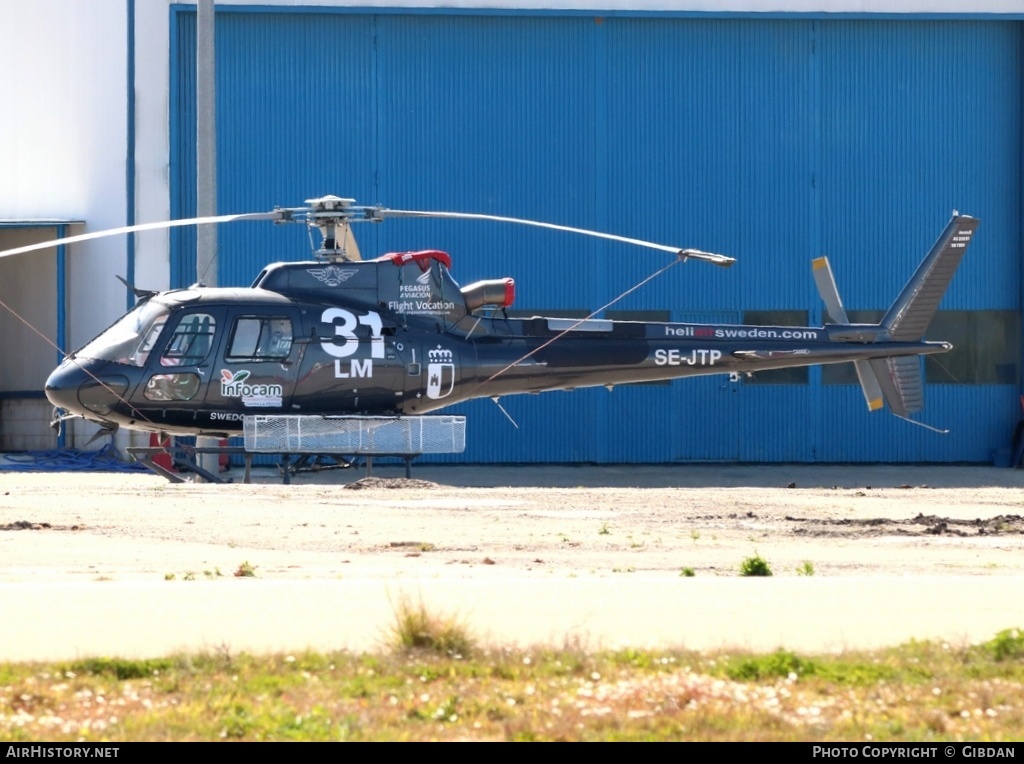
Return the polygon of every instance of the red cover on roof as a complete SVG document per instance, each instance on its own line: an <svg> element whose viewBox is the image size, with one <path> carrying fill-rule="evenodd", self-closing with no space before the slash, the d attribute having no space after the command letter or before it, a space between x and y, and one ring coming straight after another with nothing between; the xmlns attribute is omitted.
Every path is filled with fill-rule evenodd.
<svg viewBox="0 0 1024 764"><path fill-rule="evenodd" d="M423 250L417 251L387 253L378 258L377 261L389 261L399 266L414 262L424 271L429 269L431 261L435 261L439 262L449 269L451 268L451 258L449 254L445 252L436 250Z"/></svg>

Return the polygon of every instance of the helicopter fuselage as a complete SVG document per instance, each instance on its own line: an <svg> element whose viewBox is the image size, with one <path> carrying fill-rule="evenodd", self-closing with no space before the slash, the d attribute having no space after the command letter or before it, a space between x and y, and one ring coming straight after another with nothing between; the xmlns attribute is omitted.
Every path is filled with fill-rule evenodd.
<svg viewBox="0 0 1024 764"><path fill-rule="evenodd" d="M447 254L432 251L387 255L374 261L281 263L266 268L250 288L190 288L151 295L50 374L45 392L57 408L107 427L120 426L154 432L224 436L240 433L247 414L313 414L331 416L354 414L416 415L470 399L726 373L944 352L949 344L886 341L877 325L827 325L823 327L708 325L506 316L515 289L511 279L485 281L462 288L451 278Z"/></svg>

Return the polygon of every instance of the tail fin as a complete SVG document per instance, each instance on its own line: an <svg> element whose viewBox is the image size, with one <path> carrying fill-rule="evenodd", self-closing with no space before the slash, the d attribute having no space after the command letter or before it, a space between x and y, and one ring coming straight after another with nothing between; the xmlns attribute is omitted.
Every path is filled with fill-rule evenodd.
<svg viewBox="0 0 1024 764"><path fill-rule="evenodd" d="M955 213L943 232L919 267L881 321L882 326L886 328L892 341L920 341L928 328L979 223L979 219Z"/></svg>
<svg viewBox="0 0 1024 764"><path fill-rule="evenodd" d="M883 318L879 326L892 342L919 342L924 336L979 224L979 219L955 213L921 264ZM923 388L919 358L915 355L856 361L855 366L869 410L881 409L883 397L894 415L904 418L923 409ZM844 324L849 323L826 258L817 258L813 264L816 283L832 320Z"/></svg>

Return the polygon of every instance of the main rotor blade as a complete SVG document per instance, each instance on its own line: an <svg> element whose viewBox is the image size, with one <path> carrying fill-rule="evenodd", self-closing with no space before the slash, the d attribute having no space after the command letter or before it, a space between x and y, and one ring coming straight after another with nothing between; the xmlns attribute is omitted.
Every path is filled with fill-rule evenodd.
<svg viewBox="0 0 1024 764"><path fill-rule="evenodd" d="M136 232L187 226L231 222L243 220L274 220L283 218L282 211L278 210L273 212L253 213L200 217L140 224L76 235L0 251L0 258L6 257L49 248L55 246L80 242Z"/></svg>
<svg viewBox="0 0 1024 764"><path fill-rule="evenodd" d="M683 259L695 259L723 267L729 267L735 262L734 258L723 255L701 251L696 249L681 249L677 247L585 229L531 220L485 214L473 213L398 210L386 208L374 208L371 212L372 216L381 219L388 217L423 217L478 220L512 223L586 235L664 251L672 253Z"/></svg>

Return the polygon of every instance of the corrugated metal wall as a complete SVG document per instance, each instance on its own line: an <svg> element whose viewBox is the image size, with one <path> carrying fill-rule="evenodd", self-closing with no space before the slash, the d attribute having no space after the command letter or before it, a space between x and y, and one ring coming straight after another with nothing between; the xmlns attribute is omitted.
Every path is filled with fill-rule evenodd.
<svg viewBox="0 0 1024 764"><path fill-rule="evenodd" d="M1020 310L1022 41L1019 23L1005 22L628 17L421 13L239 12L217 9L220 212L260 210L328 193L399 207L473 211L534 218L725 252L741 259L729 272L688 263L615 304L617 310L670 310L675 320L742 321L744 311L806 311L811 324L822 320L808 262L824 252L831 257L848 308L886 308L955 208L983 218L982 227L944 308ZM924 419L954 429L946 438L881 414L867 415L857 386L821 384L821 371L812 369L807 384L737 384L718 378L502 399L518 430L490 400L468 404L467 461L986 461L992 448L1004 447L1017 417L1017 385L928 385ZM519 308L542 310L596 309L664 264L664 257L624 246L532 229L437 221L398 221L370 228L360 237L364 253L426 247L450 250L459 281L510 275L517 279ZM174 213L183 217L194 210L194 14L179 10L172 24L172 144ZM221 284L247 284L267 260L307 258L306 234L297 228L247 224L221 229ZM194 279L194 245L183 231L174 236L179 284Z"/></svg>

